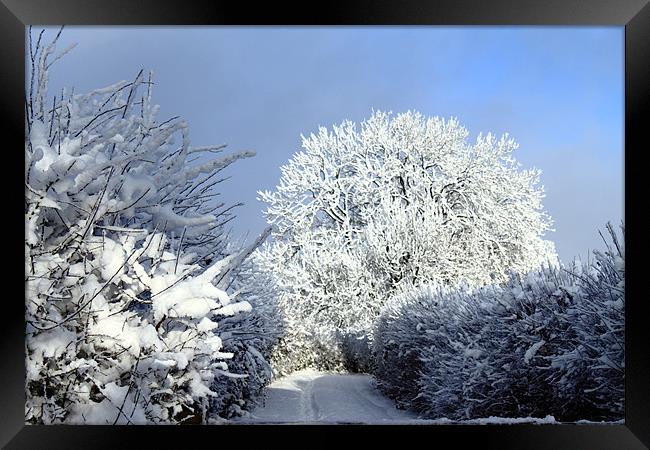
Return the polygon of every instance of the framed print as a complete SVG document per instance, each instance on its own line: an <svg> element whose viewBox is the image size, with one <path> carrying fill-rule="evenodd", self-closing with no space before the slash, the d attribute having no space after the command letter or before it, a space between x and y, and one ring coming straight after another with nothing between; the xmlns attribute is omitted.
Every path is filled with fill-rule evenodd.
<svg viewBox="0 0 650 450"><path fill-rule="evenodd" d="M168 447L191 434L206 440L272 439L298 432L305 443L317 436L333 441L349 435L428 439L498 448L649 448L646 304L640 294L642 260L640 218L643 124L647 122L650 7L645 0L517 2L502 1L358 2L300 8L220 2L58 2L2 0L3 111L8 138L25 153L7 151L7 245L25 264L8 264L7 283L26 282L5 300L10 305L2 340L4 413L1 441L6 448L106 448L130 443L137 436ZM19 216L17 185L23 185L25 219ZM631 254L632 283L626 282L626 263Z"/></svg>

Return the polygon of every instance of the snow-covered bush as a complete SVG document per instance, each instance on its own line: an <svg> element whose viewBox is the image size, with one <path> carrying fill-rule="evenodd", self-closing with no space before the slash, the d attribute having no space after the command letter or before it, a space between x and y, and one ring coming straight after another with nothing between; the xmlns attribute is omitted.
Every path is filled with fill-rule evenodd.
<svg viewBox="0 0 650 450"><path fill-rule="evenodd" d="M450 328L463 322L469 308L476 305L459 301L458 296L442 287L427 286L415 289L394 297L383 307L375 326L373 339L374 373L378 386L386 395L395 400L398 407L403 408L411 407L418 397L420 389L418 385L424 369L423 352L430 343L428 334L425 330L440 327Z"/></svg>
<svg viewBox="0 0 650 450"><path fill-rule="evenodd" d="M371 340L369 335L364 331L350 331L342 335L339 341L344 361L344 367L346 371L354 373L372 373L373 365L373 359L371 349Z"/></svg>
<svg viewBox="0 0 650 450"><path fill-rule="evenodd" d="M429 287L417 289L388 301L376 325L374 342L375 374L380 388L403 407L410 407L431 418L469 419L484 417L545 417L550 414L559 420L572 421L582 420L611 421L623 419L624 393L624 247L608 224L612 244L605 253L596 251L594 263L559 269L551 267L524 275L513 274L506 285L460 290Z"/></svg>
<svg viewBox="0 0 650 450"><path fill-rule="evenodd" d="M210 398L224 396L224 392L215 391L219 378L235 376L227 364L234 354L226 351L216 328L222 319L234 320L252 308L248 301L234 302L225 289L250 249L224 254L228 246L224 225L232 216L232 208L212 202L218 173L238 159L254 156L251 151L210 158L205 156L222 151L223 147L190 147L187 124L177 117L159 123L156 118L158 106L151 103L152 76L140 72L132 82L122 82L83 94L65 91L48 98L48 68L62 56L53 56L58 38L45 45L42 31L34 45L30 29L29 56L30 67L26 98L25 183L26 237L26 422L31 423L205 423L211 419Z"/></svg>
<svg viewBox="0 0 650 450"><path fill-rule="evenodd" d="M261 199L267 203L266 218L274 227L272 244L263 249L265 266L274 272L281 292L278 304L295 323L292 337L310 336L314 322L339 335L368 333L384 302L403 287L437 283L453 286L463 282L475 285L505 281L509 271L524 272L556 259L553 244L541 238L550 226L550 219L542 208L543 189L538 184L539 170L522 170L511 155L518 145L509 137L479 136L474 143L468 142L468 132L454 119L427 118L412 112L393 116L389 113L376 112L358 128L348 121L330 131L324 128L302 141L303 148L283 167L281 181L274 192L260 192Z"/></svg>
<svg viewBox="0 0 650 450"><path fill-rule="evenodd" d="M239 316L219 321L220 338L222 338L224 350L235 354L227 363L231 372L247 374L247 377L221 377L215 380L214 390L227 393L222 396L213 398L211 406L221 417L229 418L234 416L245 415L254 405L259 405L263 398L263 388L272 381L273 371L270 363L273 351L284 332L282 317L275 303L275 296L272 277L267 273L258 269L254 253L245 260L234 275L230 288L234 292L232 298L250 303L252 310ZM259 243L255 242L249 249L255 248ZM264 233L259 241L266 237Z"/></svg>
<svg viewBox="0 0 650 450"><path fill-rule="evenodd" d="M270 360L275 376L284 376L305 368L309 368L322 371L346 371L345 358L341 350L339 336L336 332L316 322L307 320L300 322L293 319L287 319L283 309L282 313L285 318L285 327L282 335L272 352Z"/></svg>

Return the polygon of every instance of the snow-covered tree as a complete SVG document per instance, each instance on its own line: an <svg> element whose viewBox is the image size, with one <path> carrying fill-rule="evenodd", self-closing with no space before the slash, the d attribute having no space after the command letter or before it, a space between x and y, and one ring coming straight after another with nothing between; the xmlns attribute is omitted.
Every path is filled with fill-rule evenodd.
<svg viewBox="0 0 650 450"><path fill-rule="evenodd" d="M225 225L232 217L232 208L215 202L218 174L233 162L255 155L250 151L209 158L224 146L191 147L187 124L177 117L158 122L158 106L152 103L152 75L141 72L133 79L82 94L67 90L48 96L48 70L68 49L54 57L58 35L45 45L42 31L34 44L30 29L28 63L30 71L26 91L25 188L26 233L26 342L27 390L26 419L27 423L163 423L204 422L210 420L210 398L225 395L213 389L220 377L247 376L230 372L228 364L234 353L226 352L216 329L220 319L240 317L252 307L247 301L235 302L226 291L235 271L252 249L230 250Z"/></svg>
<svg viewBox="0 0 650 450"><path fill-rule="evenodd" d="M261 199L267 203L266 218L274 227L273 244L262 250L267 269L275 273L282 292L280 302L289 318L310 331L317 324L342 332L368 330L383 304L398 288L433 283L449 286L465 283L472 286L506 281L509 271L526 272L544 263L557 263L554 245L542 238L552 223L542 207L543 188L538 186L539 170L522 170L511 154L518 146L510 137L478 136L475 142L468 141L468 132L454 119L426 118L412 111L394 116L389 113L376 112L358 127L350 121L302 139L303 148L282 169L281 181L274 192L260 192Z"/></svg>

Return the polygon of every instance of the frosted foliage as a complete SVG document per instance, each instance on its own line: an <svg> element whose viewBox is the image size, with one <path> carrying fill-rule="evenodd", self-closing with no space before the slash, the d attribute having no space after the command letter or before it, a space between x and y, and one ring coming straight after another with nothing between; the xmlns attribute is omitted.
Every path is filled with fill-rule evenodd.
<svg viewBox="0 0 650 450"><path fill-rule="evenodd" d="M594 262L560 268L550 267L523 275L513 274L505 285L487 286L465 291L428 286L410 290L394 297L383 308L374 330L373 351L376 375L380 389L402 406L416 409L423 417L462 420L493 416L504 417L545 417L549 415L561 421L619 421L623 419L625 359L624 349L625 257L623 243L608 224L610 238L605 252L596 251Z"/></svg>
<svg viewBox="0 0 650 450"><path fill-rule="evenodd" d="M263 249L261 258L276 277L282 292L280 303L294 326L312 329L317 324L344 333L368 330L386 299L401 288L432 283L448 286L475 286L506 281L509 272L523 273L545 264L558 264L553 243L542 238L552 223L542 206L543 188L538 186L539 170L522 170L512 155L518 145L509 137L481 136L469 143L467 130L454 119L426 118L414 111L394 116L389 113L376 112L359 126L348 122L303 138L302 149L282 169L282 177L275 191L260 192L260 198L267 203L266 218L274 227L274 244Z"/></svg>
<svg viewBox="0 0 650 450"><path fill-rule="evenodd" d="M30 78L28 87L25 155L27 374L26 422L31 423L105 424L206 422L210 420L209 399L226 395L212 389L220 377L240 375L228 370L233 353L225 350L218 325L226 317L232 321L251 310L251 304L226 294L226 286L236 265L247 255L232 249L226 258L228 244L224 226L231 216L231 209L212 201L218 172L236 160L253 155L249 152L209 158L223 147L190 147L187 123L177 118L159 122L156 117L158 107L152 104L152 76L139 73L133 82L123 82L84 94L63 91L48 99L47 81L56 43L42 44L42 32L36 43L30 40Z"/></svg>
<svg viewBox="0 0 650 450"><path fill-rule="evenodd" d="M247 378L235 377L221 377L215 380L214 389L229 394L211 398L211 408L222 417L227 418L248 414L252 406L259 405L264 397L263 390L273 377L273 370L270 362L272 352L284 330L283 321L275 303L275 292L271 275L259 269L255 252L238 267L232 278L231 289L236 300L251 305L251 310L243 314L222 319L219 323L220 336L225 350L234 353L233 357L228 363L231 372L248 374Z"/></svg>

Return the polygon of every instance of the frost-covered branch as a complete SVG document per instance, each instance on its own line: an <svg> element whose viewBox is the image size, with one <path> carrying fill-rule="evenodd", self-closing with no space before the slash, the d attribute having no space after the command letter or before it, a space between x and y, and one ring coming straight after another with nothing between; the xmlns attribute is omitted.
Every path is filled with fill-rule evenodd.
<svg viewBox="0 0 650 450"><path fill-rule="evenodd" d="M223 146L191 148L187 123L177 118L157 123L158 106L152 104L152 76L140 71L132 82L122 82L83 94L63 93L51 100L52 107L46 111L48 71L69 49L54 57L58 33L51 43L43 44L43 31L34 47L30 39L30 79L26 95L27 137L25 144L27 375L26 422L31 423L90 423L94 424L207 422L214 413L209 407L216 397L227 403L236 401L226 390L218 390L220 378L234 376L228 364L236 354L227 350L215 328L224 317L240 323L251 310L247 301L233 302L231 296L212 282L238 270L252 249L238 250L228 240L228 232L219 224L232 217L232 207L211 201L218 193L201 176L221 171L239 159L254 156L252 151L190 161L189 155L211 154L221 151Z"/></svg>

